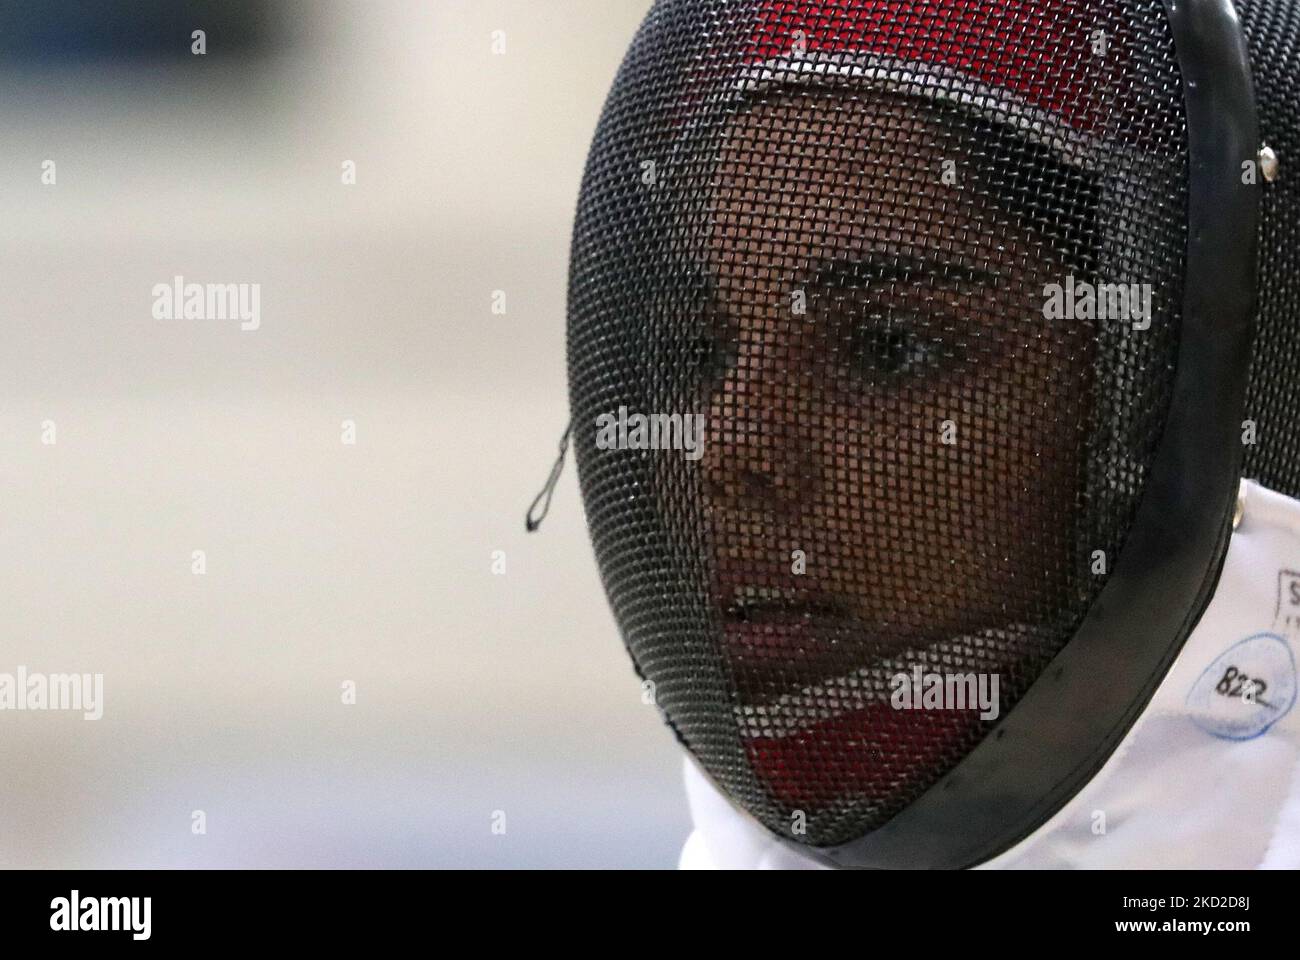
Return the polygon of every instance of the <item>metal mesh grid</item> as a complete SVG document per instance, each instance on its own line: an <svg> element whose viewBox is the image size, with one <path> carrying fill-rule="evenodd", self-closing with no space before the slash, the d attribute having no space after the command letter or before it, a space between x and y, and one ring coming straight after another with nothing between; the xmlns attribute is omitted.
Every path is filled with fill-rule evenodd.
<svg viewBox="0 0 1300 960"><path fill-rule="evenodd" d="M568 344L574 438L585 505L605 588L636 666L677 735L729 795L773 830L815 846L848 841L886 822L968 753L995 725L976 709L900 710L892 700L900 672L996 676L1004 715L1070 637L1103 584L1127 535L1165 421L1176 354L1186 234L1186 149L1179 74L1161 0L732 0L660 0L637 35L604 110L584 180L573 241ZM1051 287L1078 283L1144 285L1152 307L1147 321L1048 310ZM633 430L610 444L601 417L702 417L698 460L682 449L640 449Z"/></svg>
<svg viewBox="0 0 1300 960"><path fill-rule="evenodd" d="M1300 354L1300 174L1300 89L1295 76L1300 66L1300 7L1290 0L1236 0L1248 45L1257 100L1262 141L1276 151L1282 164L1278 181L1263 185L1256 337L1245 414L1255 427L1253 439L1246 428L1245 474L1272 489L1300 498L1300 381L1294 361Z"/></svg>

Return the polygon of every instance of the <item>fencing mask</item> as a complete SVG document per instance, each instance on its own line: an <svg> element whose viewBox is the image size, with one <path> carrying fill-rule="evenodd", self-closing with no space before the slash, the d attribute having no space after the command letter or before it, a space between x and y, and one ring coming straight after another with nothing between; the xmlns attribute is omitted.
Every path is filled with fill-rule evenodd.
<svg viewBox="0 0 1300 960"><path fill-rule="evenodd" d="M1289 362L1300 350L1300 208L1285 162L1300 157L1300 95L1293 79L1300 11L1284 0L658 0L634 41L609 97L586 169L573 240L568 333L571 421L585 507L604 586L646 692L717 788L771 832L831 864L877 867L968 867L991 859L1034 831L1091 779L1147 702L1215 591L1242 475L1290 496L1300 495L1300 387Z"/></svg>

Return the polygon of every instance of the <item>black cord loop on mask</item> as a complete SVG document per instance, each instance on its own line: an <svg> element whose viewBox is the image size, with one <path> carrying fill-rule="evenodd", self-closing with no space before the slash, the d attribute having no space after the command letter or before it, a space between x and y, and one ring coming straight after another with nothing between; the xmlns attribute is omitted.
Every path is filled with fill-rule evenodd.
<svg viewBox="0 0 1300 960"><path fill-rule="evenodd" d="M560 442L558 456L543 488L531 504L526 516L526 530L531 533L537 530L549 512L551 501L555 488L562 473L570 440L572 427L570 423L566 428Z"/></svg>

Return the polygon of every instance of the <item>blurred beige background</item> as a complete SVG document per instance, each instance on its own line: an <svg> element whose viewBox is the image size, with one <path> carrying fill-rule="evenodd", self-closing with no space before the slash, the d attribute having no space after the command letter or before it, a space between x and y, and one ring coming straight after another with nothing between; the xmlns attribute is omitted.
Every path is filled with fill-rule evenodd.
<svg viewBox="0 0 1300 960"><path fill-rule="evenodd" d="M263 42L236 53L218 4L195 10L209 53L193 57L188 32L162 31L178 56L134 56L129 21L115 49L87 54L75 40L29 28L29 47L0 55L1 201L0 344L0 669L104 674L104 717L0 710L0 867L671 866L688 827L676 746L640 693L605 604L586 536L571 462L540 534L523 533L523 512L544 481L565 420L564 324L568 237L585 154L607 87L649 0L374 0L247 4L246 24ZM261 329L243 333L235 320L154 320L151 289L179 274L188 281L261 284ZM207 574L191 573L192 551L206 551ZM356 445L341 443L342 421L356 421ZM356 161L357 184L341 184L343 161ZM506 291L506 315L491 312L494 290ZM492 551L505 551L506 574L492 574ZM342 704L343 682L356 682L357 704ZM194 810L205 812L207 834L191 833ZM42 184L42 162L53 159L57 183ZM506 835L491 833L495 810L506 812ZM492 53L495 30L505 31L506 53ZM54 421L57 443L42 443L44 422Z"/></svg>

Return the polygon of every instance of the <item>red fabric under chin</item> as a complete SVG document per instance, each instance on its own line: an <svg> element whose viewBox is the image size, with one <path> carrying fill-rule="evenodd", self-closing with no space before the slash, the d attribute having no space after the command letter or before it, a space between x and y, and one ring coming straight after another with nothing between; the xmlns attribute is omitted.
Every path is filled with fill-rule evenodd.
<svg viewBox="0 0 1300 960"><path fill-rule="evenodd" d="M813 815L831 806L861 802L873 804L896 802L947 758L955 753L963 742L976 743L986 732L978 710L897 710L887 703L880 703L811 724L784 736L753 737L746 742L748 758L757 776L779 806Z"/></svg>

